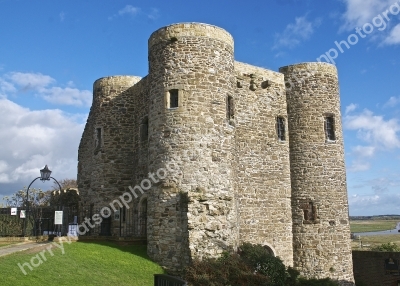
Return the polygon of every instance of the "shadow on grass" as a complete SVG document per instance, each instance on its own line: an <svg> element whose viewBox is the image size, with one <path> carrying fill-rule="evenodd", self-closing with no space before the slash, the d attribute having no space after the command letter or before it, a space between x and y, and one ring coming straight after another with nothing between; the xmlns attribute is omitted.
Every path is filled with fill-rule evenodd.
<svg viewBox="0 0 400 286"><path fill-rule="evenodd" d="M108 247L114 248L140 257L150 261L153 262L149 257L147 254L147 246L145 245L140 245L136 244L130 245L121 245L116 242L112 241L91 240L79 241L78 239L77 243L84 244L95 244L103 246Z"/></svg>

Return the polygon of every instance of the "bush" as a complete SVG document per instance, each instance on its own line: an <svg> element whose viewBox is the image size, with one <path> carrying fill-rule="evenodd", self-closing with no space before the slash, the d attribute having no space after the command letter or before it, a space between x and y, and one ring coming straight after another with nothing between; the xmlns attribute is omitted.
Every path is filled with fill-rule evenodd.
<svg viewBox="0 0 400 286"><path fill-rule="evenodd" d="M277 257L272 256L266 248L259 244L255 245L249 243L245 243L239 248L239 253L244 261L256 272L268 277L273 285L280 286L287 286L286 281L289 275L283 262Z"/></svg>
<svg viewBox="0 0 400 286"><path fill-rule="evenodd" d="M390 242L388 243L384 243L379 246L377 246L370 249L373 251L392 252L400 252L400 248L397 244Z"/></svg>
<svg viewBox="0 0 400 286"><path fill-rule="evenodd" d="M311 279L299 278L298 283L295 285L300 286L335 286L339 285L338 283L328 278L322 279Z"/></svg>
<svg viewBox="0 0 400 286"><path fill-rule="evenodd" d="M259 274L255 274L249 266L236 254L224 254L221 258L217 259L208 258L201 261L197 260L193 261L192 265L185 270L185 279L190 285L203 286L245 285L254 286L258 286L269 285L267 277Z"/></svg>
<svg viewBox="0 0 400 286"><path fill-rule="evenodd" d="M299 278L299 272L291 267L286 268L282 261L277 257L272 256L266 248L261 245L253 245L245 242L239 249L238 254L224 253L219 259L208 258L201 261L197 260L193 261L192 265L185 269L184 279L191 285L200 286L225 286L229 285L264 286L336 286L338 283L328 278L324 279L311 279Z"/></svg>

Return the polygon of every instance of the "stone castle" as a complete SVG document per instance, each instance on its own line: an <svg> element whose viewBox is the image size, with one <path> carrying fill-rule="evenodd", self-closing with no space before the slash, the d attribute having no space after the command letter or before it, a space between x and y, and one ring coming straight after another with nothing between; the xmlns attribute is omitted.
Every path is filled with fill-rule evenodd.
<svg viewBox="0 0 400 286"><path fill-rule="evenodd" d="M245 242L265 245L272 253L308 277L328 277L352 283L353 277L343 140L337 70L334 65L318 62L297 64L283 67L277 72L235 61L233 39L229 33L219 27L198 23L180 23L164 27L154 32L148 40L149 73L146 77L126 76L111 76L98 79L93 86L93 102L79 148L78 179L79 190L85 201L100 208L124 193L134 190L129 186L142 186L143 194L139 192L128 206L137 212L146 211L146 222L148 255L162 265L175 270L182 269L194 257L216 256ZM112 235L116 235L124 223L111 221ZM164 174L150 184L149 176L159 171ZM174 166L173 171L164 172L168 166Z"/></svg>

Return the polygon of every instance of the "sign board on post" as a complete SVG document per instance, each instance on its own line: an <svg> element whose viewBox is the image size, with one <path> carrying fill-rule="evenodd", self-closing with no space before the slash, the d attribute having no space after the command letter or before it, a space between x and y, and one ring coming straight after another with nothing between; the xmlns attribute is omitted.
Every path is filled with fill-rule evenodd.
<svg viewBox="0 0 400 286"><path fill-rule="evenodd" d="M25 210L21 210L20 213L20 218L26 218L26 211Z"/></svg>
<svg viewBox="0 0 400 286"><path fill-rule="evenodd" d="M11 215L17 215L17 208L11 208Z"/></svg>
<svg viewBox="0 0 400 286"><path fill-rule="evenodd" d="M55 211L55 215L54 224L57 225L62 225L63 223L63 211Z"/></svg>

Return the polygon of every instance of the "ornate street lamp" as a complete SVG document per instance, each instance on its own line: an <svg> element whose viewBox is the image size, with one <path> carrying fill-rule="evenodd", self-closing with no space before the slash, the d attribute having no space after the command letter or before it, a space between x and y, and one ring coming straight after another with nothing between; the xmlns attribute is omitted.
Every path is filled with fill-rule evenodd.
<svg viewBox="0 0 400 286"><path fill-rule="evenodd" d="M26 215L24 223L24 229L23 234L24 238L26 234L26 229L28 216L29 212L28 213L29 208L29 204L28 202L29 196L28 198L30 186L38 179L40 179L42 182L51 180L50 179L50 178L54 180L58 185L61 193L62 190L61 187L58 181L54 178L50 176L52 172L48 167L46 164L45 167L42 169L40 171L41 176L34 179L29 185L26 192Z"/></svg>
<svg viewBox="0 0 400 286"><path fill-rule="evenodd" d="M47 165L46 164L44 168L40 170L41 178L40 176L41 181L50 180L50 176L52 172L52 171L49 170Z"/></svg>

